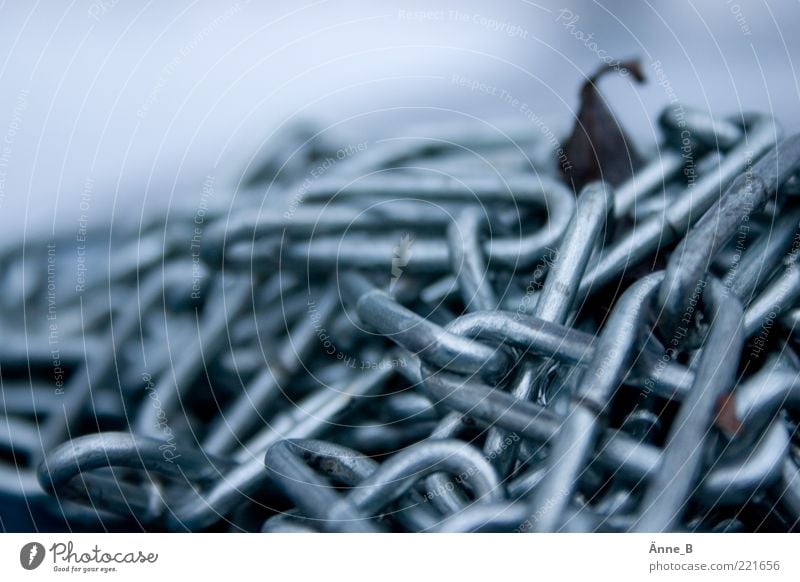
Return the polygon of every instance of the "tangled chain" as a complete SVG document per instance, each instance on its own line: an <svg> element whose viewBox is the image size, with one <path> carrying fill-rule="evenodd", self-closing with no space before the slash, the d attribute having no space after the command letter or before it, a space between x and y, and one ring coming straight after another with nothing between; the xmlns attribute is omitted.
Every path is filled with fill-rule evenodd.
<svg viewBox="0 0 800 582"><path fill-rule="evenodd" d="M615 187L595 181L576 193L559 176L550 144L521 127L428 127L409 138L345 146L304 126L276 138L275 150L251 176L251 189L223 201L218 194L194 209L176 209L142 224L9 248L2 255L4 284L0 493L37 527L79 530L414 531L792 531L800 521L800 383L796 325L800 319L800 206L797 202L800 136L780 141L773 120L754 114L727 121L672 107L660 117L664 143L633 178ZM67 275L77 249L83 270Z"/></svg>

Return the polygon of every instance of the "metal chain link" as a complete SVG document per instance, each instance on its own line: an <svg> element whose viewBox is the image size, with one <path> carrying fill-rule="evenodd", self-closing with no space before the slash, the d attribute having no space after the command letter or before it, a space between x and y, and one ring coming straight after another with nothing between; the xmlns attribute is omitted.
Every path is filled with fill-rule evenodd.
<svg viewBox="0 0 800 582"><path fill-rule="evenodd" d="M67 291L58 249L74 247L74 236L8 248L1 253L3 316L0 493L39 529L106 530L364 531L794 531L800 527L800 361L796 352L800 317L800 206L797 202L800 136L780 141L773 120L757 114L724 121L687 108L670 108L660 117L664 143L644 168L618 187L596 181L575 194L558 177L546 142L521 127L421 127L413 136L352 148L307 125L288 131L249 179L249 189L203 210L181 209L138 226L88 234L82 258L94 267L75 294Z"/></svg>

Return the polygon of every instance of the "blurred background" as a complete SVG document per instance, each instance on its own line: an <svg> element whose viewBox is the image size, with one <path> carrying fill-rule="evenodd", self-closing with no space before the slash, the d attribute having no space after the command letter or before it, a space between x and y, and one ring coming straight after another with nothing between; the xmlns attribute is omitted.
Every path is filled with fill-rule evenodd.
<svg viewBox="0 0 800 582"><path fill-rule="evenodd" d="M130 221L179 201L199 201L206 176L215 175L217 188L235 188L244 171L282 124L309 118L327 125L349 120L356 127L438 117L447 113L530 123L534 115L556 120L558 132L568 128L575 114L580 83L604 62L640 57L649 83L634 87L625 79L606 78L601 87L630 134L643 149L656 145L658 133L652 119L673 99L722 115L748 110L771 111L788 132L798 130L797 108L800 90L793 60L800 42L792 27L800 13L797 3L676 0L668 3L605 1L400 2L332 1L229 2L205 0L162 3L125 0L80 0L72 2L2 2L0 16L0 240L31 239L78 228L81 216L97 227L112 218Z"/></svg>
<svg viewBox="0 0 800 582"><path fill-rule="evenodd" d="M127 0L0 2L0 260L0 287L0 325L6 350L0 372L0 392L21 394L28 387L31 353L39 358L37 388L26 434L9 423L0 428L0 530L63 529L66 525L19 501L18 488L44 495L30 470L25 483L11 465L36 465L6 444L26 440L39 446L37 405L55 402L47 418L59 418L50 376L55 370L50 336L61 337L57 359L72 360L81 387L85 352L98 356L100 373L86 364L87 378L116 399L142 400L142 370L172 371L173 353L182 370L201 370L188 359L202 353L193 303L195 280L224 281L201 273L193 238L209 206L233 206L237 194L262 170L260 187L270 181L262 160L278 152L288 157L306 137L321 128L327 150L347 157L380 139L440 131L434 124L496 123L518 137L544 136L545 160L564 142L577 114L581 85L603 66L638 58L647 80L643 85L611 73L601 81L602 94L641 152L653 151L662 137L656 119L665 107L679 102L723 118L755 110L771 114L788 134L799 131L800 86L793 63L800 41L794 31L800 4L727 0L662 2L590 1L531 2L526 0L429 2L182 0L161 3ZM180 283L192 283L191 301L177 291L135 314L140 271L156 273L168 240L166 224L180 227L169 234L172 265L181 267ZM208 382L193 377L182 384L210 390L195 408L212 411L217 392L230 399L241 388L233 380L241 369L220 356ZM303 194L289 180L282 202L265 189L246 199L246 212L262 203L277 215L279 202L298 205ZM261 371L261 328L252 324L235 341L256 344L250 372ZM105 335L107 314L133 314L129 334ZM97 432L101 427L86 415L77 415L79 433ZM314 175L315 164L299 158L293 178ZM259 325L278 319L278 303L267 315L253 306ZM125 372L115 385L104 365L110 361ZM203 250L222 247L209 226ZM55 239L66 254L59 254L58 294L55 290ZM315 129L292 139L291 128L299 123ZM137 314L143 320L141 351L136 349ZM186 426L202 425L208 418L187 414ZM49 315L55 315L56 294L61 315L55 334ZM213 338L223 336L213 324L202 331ZM119 421L123 414L108 406L110 420ZM109 223L128 227L109 234ZM150 233L134 231L150 221ZM203 312L214 323L213 307Z"/></svg>

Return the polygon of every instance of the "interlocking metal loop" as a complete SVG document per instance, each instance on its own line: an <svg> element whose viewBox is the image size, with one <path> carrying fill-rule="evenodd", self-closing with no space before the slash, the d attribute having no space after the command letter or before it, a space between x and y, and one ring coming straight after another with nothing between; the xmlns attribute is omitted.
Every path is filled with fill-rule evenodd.
<svg viewBox="0 0 800 582"><path fill-rule="evenodd" d="M121 530L310 532L795 531L800 527L800 335L800 203L797 196L800 136L782 140L771 118L756 114L717 120L696 109L670 106L659 118L663 136L659 149L631 179L614 187L597 181L574 193L560 178L550 139L523 125L476 122L409 128L407 134L387 136L305 125L284 128L268 143L238 190L197 208L183 207L109 233L90 230L80 254L90 266L75 286L75 233L1 250L1 327L10 339L0 349L0 503L5 527L82 531ZM9 527L5 509L30 516Z"/></svg>

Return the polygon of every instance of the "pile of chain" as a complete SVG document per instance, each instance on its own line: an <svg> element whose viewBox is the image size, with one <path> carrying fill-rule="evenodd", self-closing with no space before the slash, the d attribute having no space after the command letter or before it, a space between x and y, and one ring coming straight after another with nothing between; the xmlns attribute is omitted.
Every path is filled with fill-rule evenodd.
<svg viewBox="0 0 800 582"><path fill-rule="evenodd" d="M0 496L5 530L27 522L36 529L308 532L453 531L792 531L800 524L800 364L795 327L800 320L800 206L797 202L800 138L781 141L772 119L757 115L715 120L687 108L670 107L660 118L663 141L631 179L615 187L595 181L576 191L560 176L551 143L529 128L467 124L407 131L411 138L367 142L339 141L303 126L285 132L237 196L209 195L199 207L173 210L137 226L9 247L2 255L3 313Z"/></svg>

